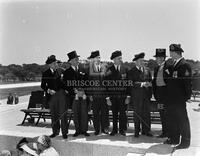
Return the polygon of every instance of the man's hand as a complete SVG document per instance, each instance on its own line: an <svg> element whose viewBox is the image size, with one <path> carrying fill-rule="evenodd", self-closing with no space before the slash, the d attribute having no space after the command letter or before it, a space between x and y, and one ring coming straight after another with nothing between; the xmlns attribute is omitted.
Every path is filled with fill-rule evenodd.
<svg viewBox="0 0 200 156"><path fill-rule="evenodd" d="M127 96L125 100L125 103L126 105L130 103L130 98L131 100L130 96Z"/></svg>
<svg viewBox="0 0 200 156"><path fill-rule="evenodd" d="M109 97L107 97L106 100L107 105L110 106L112 105L112 103Z"/></svg>
<svg viewBox="0 0 200 156"><path fill-rule="evenodd" d="M91 95L90 97L90 101L92 102L93 101L93 97Z"/></svg>
<svg viewBox="0 0 200 156"><path fill-rule="evenodd" d="M144 87L149 88L147 87L152 87L152 83L150 82L143 82L141 86Z"/></svg>
<svg viewBox="0 0 200 156"><path fill-rule="evenodd" d="M163 110L164 108L164 104L158 103L158 105L157 106L159 110Z"/></svg>
<svg viewBox="0 0 200 156"><path fill-rule="evenodd" d="M84 93L83 98L83 100L86 100L87 97Z"/></svg>
<svg viewBox="0 0 200 156"><path fill-rule="evenodd" d="M56 91L49 89L48 88L48 92L50 95L54 95L56 92Z"/></svg>

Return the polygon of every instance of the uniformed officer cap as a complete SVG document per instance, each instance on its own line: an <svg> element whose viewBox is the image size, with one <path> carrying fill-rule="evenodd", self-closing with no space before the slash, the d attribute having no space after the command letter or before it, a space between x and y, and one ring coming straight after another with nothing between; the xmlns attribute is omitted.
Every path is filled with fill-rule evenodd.
<svg viewBox="0 0 200 156"><path fill-rule="evenodd" d="M135 61L141 58L144 58L145 54L143 51L142 53L136 54L134 59L131 61Z"/></svg>
<svg viewBox="0 0 200 156"><path fill-rule="evenodd" d="M184 52L182 48L181 49L181 44L172 44L169 46L169 50L172 52Z"/></svg>

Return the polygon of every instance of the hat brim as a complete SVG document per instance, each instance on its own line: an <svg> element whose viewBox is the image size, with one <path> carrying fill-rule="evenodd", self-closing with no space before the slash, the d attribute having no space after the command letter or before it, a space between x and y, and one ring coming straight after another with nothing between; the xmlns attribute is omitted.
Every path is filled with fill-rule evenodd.
<svg viewBox="0 0 200 156"><path fill-rule="evenodd" d="M68 62L71 60L75 58L79 58L80 56L78 54L77 56L68 60Z"/></svg>
<svg viewBox="0 0 200 156"><path fill-rule="evenodd" d="M59 60L49 60L51 61L46 61L46 64L50 64L54 62L57 62Z"/></svg>
<svg viewBox="0 0 200 156"><path fill-rule="evenodd" d="M117 57L123 56L121 55L117 55L119 56L114 56L110 58L112 60Z"/></svg>
<svg viewBox="0 0 200 156"><path fill-rule="evenodd" d="M136 60L140 59L145 57L136 57L131 61L138 61Z"/></svg>
<svg viewBox="0 0 200 156"><path fill-rule="evenodd" d="M21 146L21 150L22 149L28 153L34 156L38 156L38 154L36 153L37 152L32 149L26 144L25 144Z"/></svg>
<svg viewBox="0 0 200 156"><path fill-rule="evenodd" d="M165 56L154 55L153 57L169 57L165 55Z"/></svg>

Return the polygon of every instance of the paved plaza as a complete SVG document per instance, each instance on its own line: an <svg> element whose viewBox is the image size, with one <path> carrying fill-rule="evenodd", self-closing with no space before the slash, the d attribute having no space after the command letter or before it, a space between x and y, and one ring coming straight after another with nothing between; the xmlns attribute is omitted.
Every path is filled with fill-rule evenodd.
<svg viewBox="0 0 200 156"><path fill-rule="evenodd" d="M113 137L103 134L98 136L94 136L93 132L94 132L92 125L89 126L89 132L91 136L86 138L82 136L75 138L71 136L74 134L74 129L73 122L71 122L69 132L69 136L67 140L63 140L61 135L53 139L53 146L59 151L60 155L76 156L80 155L91 156L105 155L110 156L114 155L117 156L137 156L141 155L152 156L157 155L190 156L200 156L200 126L199 122L200 116L200 112L198 104L200 103L200 99L198 97L194 102L194 100L187 104L188 111L191 127L192 137L191 141L191 145L189 149L179 150L172 153L173 147L167 145L163 145L162 143L164 139L160 139L153 137L142 136L136 139L133 135L134 129L133 123L129 125L126 137L118 135ZM29 96L21 96L19 105L7 105L5 100L1 100L0 103L0 150L8 149L13 151L17 142L18 142L21 137L33 138L43 134L47 135L51 134L51 130L50 119L45 122L42 119L37 126L26 122L23 126L21 123L24 117L24 113L19 110L27 108ZM161 124L152 124L152 131L155 136L159 134L161 129Z"/></svg>

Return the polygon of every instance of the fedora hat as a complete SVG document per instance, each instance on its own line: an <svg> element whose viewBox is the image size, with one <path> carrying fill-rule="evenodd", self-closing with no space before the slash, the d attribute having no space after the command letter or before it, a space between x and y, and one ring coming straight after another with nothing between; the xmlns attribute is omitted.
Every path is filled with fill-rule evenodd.
<svg viewBox="0 0 200 156"><path fill-rule="evenodd" d="M50 64L56 61L57 61L56 58L56 56L54 55L52 55L48 57L45 63L48 64Z"/></svg>
<svg viewBox="0 0 200 156"><path fill-rule="evenodd" d="M39 156L36 151L37 150L34 150L31 144L23 144L20 148L27 152L28 153L34 156Z"/></svg>
<svg viewBox="0 0 200 156"><path fill-rule="evenodd" d="M98 50L91 52L91 55L87 58L91 59L94 58L98 56L100 56L100 54L99 50Z"/></svg>
<svg viewBox="0 0 200 156"><path fill-rule="evenodd" d="M72 51L67 54L69 59L68 61L72 60L72 59L80 57L81 56L77 55L76 51Z"/></svg>
<svg viewBox="0 0 200 156"><path fill-rule="evenodd" d="M166 49L165 49L160 48L156 49L156 55L153 56L155 57L167 57L166 54Z"/></svg>
<svg viewBox="0 0 200 156"><path fill-rule="evenodd" d="M184 52L182 48L181 49L181 44L172 44L169 46L169 50L172 52Z"/></svg>
<svg viewBox="0 0 200 156"><path fill-rule="evenodd" d="M122 56L122 52L119 50L115 50L117 51L114 51L111 55L110 59L112 60L117 57L120 56Z"/></svg>

